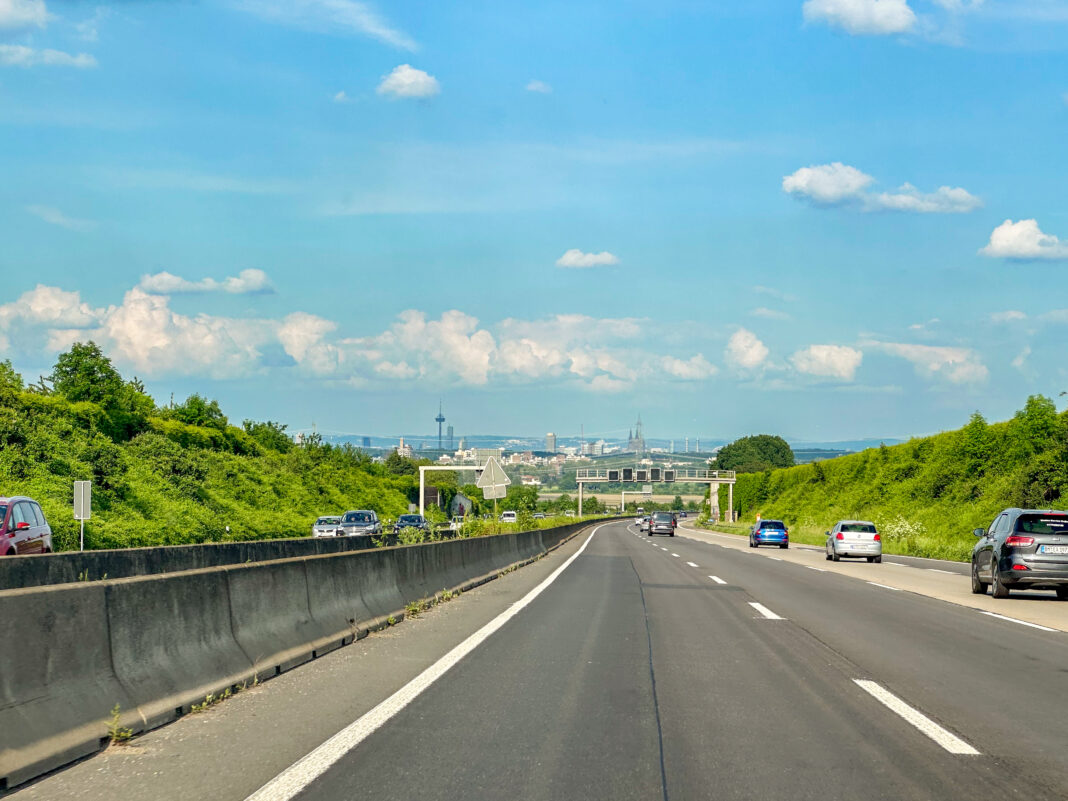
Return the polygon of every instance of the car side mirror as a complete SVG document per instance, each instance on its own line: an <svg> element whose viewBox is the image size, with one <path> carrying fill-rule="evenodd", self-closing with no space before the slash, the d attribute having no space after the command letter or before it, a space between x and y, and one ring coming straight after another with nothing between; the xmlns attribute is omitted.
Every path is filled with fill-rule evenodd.
<svg viewBox="0 0 1068 801"><path fill-rule="evenodd" d="M982 528L978 528L973 530L973 535L976 537L981 538L986 535L986 530Z"/></svg>
<svg viewBox="0 0 1068 801"><path fill-rule="evenodd" d="M30 529L30 524L26 522L18 522L15 527L15 531L22 531Z"/></svg>

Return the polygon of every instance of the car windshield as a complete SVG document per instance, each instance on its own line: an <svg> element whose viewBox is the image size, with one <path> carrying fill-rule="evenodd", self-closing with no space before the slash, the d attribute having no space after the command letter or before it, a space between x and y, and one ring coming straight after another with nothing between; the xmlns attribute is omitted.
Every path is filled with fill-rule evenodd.
<svg viewBox="0 0 1068 801"><path fill-rule="evenodd" d="M670 521L672 516L670 513L662 512L658 512L653 515L653 518L658 521Z"/></svg>
<svg viewBox="0 0 1068 801"><path fill-rule="evenodd" d="M1063 534L1068 534L1068 513L1057 513L1055 514L1029 514L1021 515L1016 524L1016 532L1042 535Z"/></svg>
<svg viewBox="0 0 1068 801"><path fill-rule="evenodd" d="M785 525L781 521L773 520L769 520L760 522L760 528L764 529L768 529L785 530Z"/></svg>
<svg viewBox="0 0 1068 801"><path fill-rule="evenodd" d="M338 517L321 517L316 521L316 525L335 525L339 523L341 519Z"/></svg>
<svg viewBox="0 0 1068 801"><path fill-rule="evenodd" d="M418 515L402 515L398 520L399 523L414 525L418 525L422 523L422 518Z"/></svg>
<svg viewBox="0 0 1068 801"><path fill-rule="evenodd" d="M874 525L869 523L846 523L841 525L840 530L844 532L861 533L876 533L876 529Z"/></svg>
<svg viewBox="0 0 1068 801"><path fill-rule="evenodd" d="M373 521L369 512L352 512L345 514L343 523L369 524Z"/></svg>

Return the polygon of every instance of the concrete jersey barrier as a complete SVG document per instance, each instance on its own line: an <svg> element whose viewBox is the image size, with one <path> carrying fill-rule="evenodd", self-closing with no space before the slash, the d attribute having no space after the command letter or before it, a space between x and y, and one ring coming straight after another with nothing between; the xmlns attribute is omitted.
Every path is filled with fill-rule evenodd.
<svg viewBox="0 0 1068 801"><path fill-rule="evenodd" d="M389 618L402 619L406 605L444 590L466 589L496 576L502 569L537 558L593 523L585 522L539 531L226 565L152 575L0 591L0 742L0 792L100 749L107 744L110 709L119 706L119 724L139 733L178 718L206 696L270 677L385 626Z"/></svg>

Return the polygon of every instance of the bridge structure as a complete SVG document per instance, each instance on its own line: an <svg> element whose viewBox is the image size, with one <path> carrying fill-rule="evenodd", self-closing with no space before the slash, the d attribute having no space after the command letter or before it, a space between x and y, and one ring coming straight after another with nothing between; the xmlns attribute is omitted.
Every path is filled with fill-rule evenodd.
<svg viewBox="0 0 1068 801"><path fill-rule="evenodd" d="M584 496L584 485L589 484L606 484L613 483L651 485L658 484L662 485L678 483L708 484L710 489L710 514L713 519L718 518L720 485L726 485L728 493L728 519L733 521L733 487L736 481L736 471L664 467L660 466L635 466L637 467L602 468L580 469L576 471L576 481L578 488L578 515L582 516ZM621 513L625 510L621 503Z"/></svg>

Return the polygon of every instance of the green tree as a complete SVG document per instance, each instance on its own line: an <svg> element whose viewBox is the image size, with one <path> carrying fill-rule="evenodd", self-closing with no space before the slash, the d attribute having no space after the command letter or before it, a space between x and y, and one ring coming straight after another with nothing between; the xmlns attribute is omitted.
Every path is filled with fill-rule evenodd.
<svg viewBox="0 0 1068 801"><path fill-rule="evenodd" d="M406 475L413 476L418 474L418 466L416 462L411 459L402 456L396 451L392 451L385 460L385 467L388 472L395 475Z"/></svg>
<svg viewBox="0 0 1068 801"><path fill-rule="evenodd" d="M217 400L209 400L197 393L192 393L182 404L167 410L165 416L170 417L188 425L212 428L224 431L228 424L228 419L221 409Z"/></svg>
<svg viewBox="0 0 1068 801"><path fill-rule="evenodd" d="M743 437L723 447L717 456L715 464L716 469L733 470L740 472L761 472L770 469L793 466L795 462L793 453L787 442L780 436L762 434Z"/></svg>
<svg viewBox="0 0 1068 801"><path fill-rule="evenodd" d="M677 510L675 511L683 510L685 505L683 499L680 495L676 495L673 500L671 506L672 510Z"/></svg>
<svg viewBox="0 0 1068 801"><path fill-rule="evenodd" d="M283 453L288 452L292 447L292 442L289 436L285 433L287 426L273 421L259 422L245 419L243 423L243 430L263 447Z"/></svg>
<svg viewBox="0 0 1068 801"><path fill-rule="evenodd" d="M143 383L136 378L125 382L109 359L94 342L76 343L69 350L59 356L52 372L48 378L54 391L73 403L94 403L105 411L105 418L100 426L103 433L118 442L125 441L147 429L149 417L155 409L154 401L145 393Z"/></svg>

